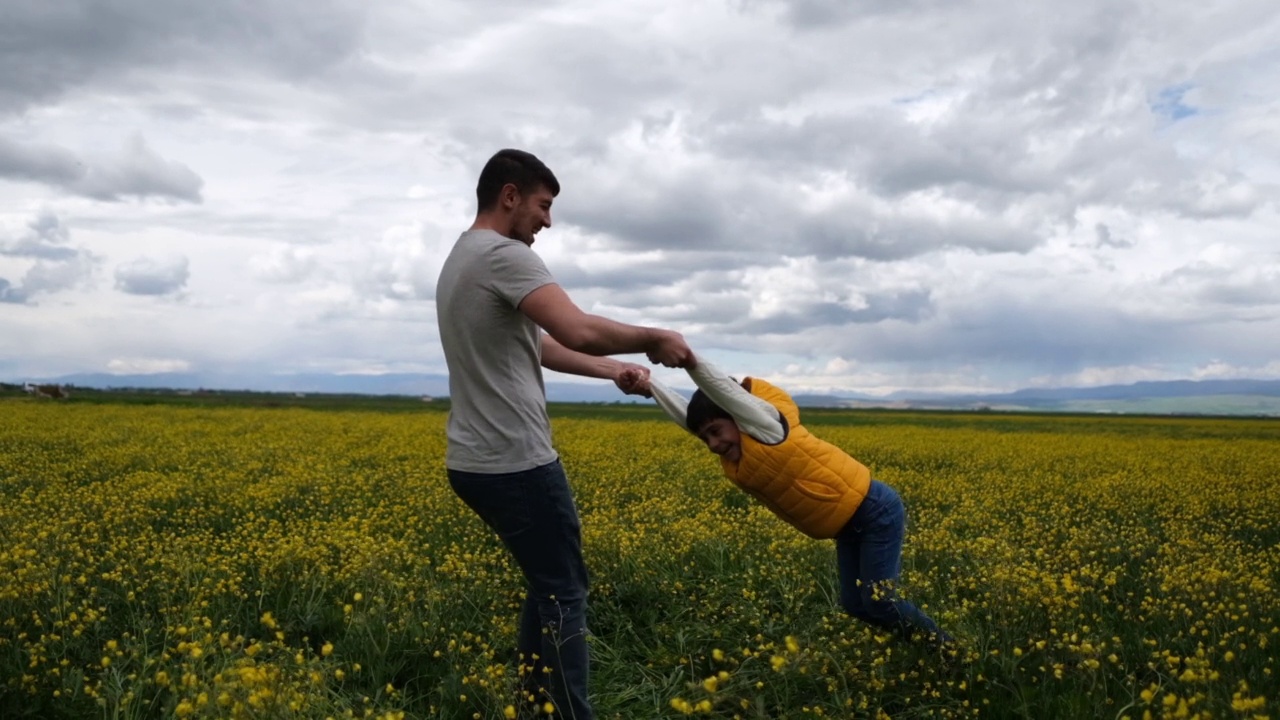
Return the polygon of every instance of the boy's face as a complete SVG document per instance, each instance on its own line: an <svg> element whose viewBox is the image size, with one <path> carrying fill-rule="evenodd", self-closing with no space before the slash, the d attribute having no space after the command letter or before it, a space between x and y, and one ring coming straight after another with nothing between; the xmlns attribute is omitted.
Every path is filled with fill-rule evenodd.
<svg viewBox="0 0 1280 720"><path fill-rule="evenodd" d="M704 424L698 433L698 437L705 443L712 452L731 462L739 462L741 455L741 447L740 432L736 424L733 420L725 418L717 418Z"/></svg>

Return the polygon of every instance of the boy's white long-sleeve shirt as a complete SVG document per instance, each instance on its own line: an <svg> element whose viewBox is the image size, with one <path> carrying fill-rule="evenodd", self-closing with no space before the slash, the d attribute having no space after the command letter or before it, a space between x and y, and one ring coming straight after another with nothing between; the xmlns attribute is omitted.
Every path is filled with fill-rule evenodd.
<svg viewBox="0 0 1280 720"><path fill-rule="evenodd" d="M737 382L700 356L696 356L696 367L687 371L694 383L717 405L725 410L734 419L740 431L763 443L775 445L786 438L786 428L777 409L761 398L754 396ZM686 427L687 408L688 402L683 396L654 379L650 379L650 388L654 399L672 420L682 427Z"/></svg>

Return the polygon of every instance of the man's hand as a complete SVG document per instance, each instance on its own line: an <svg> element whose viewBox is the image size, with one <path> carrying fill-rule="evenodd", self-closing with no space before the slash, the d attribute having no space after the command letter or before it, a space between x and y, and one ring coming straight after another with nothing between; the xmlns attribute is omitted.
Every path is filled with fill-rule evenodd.
<svg viewBox="0 0 1280 720"><path fill-rule="evenodd" d="M651 362L669 367L689 367L696 362L694 354L680 333L674 331L654 329L654 337L646 354Z"/></svg>
<svg viewBox="0 0 1280 720"><path fill-rule="evenodd" d="M631 363L619 363L618 369L612 378L616 386L624 393L630 395L639 395L647 398L652 396L649 386L650 370L643 366Z"/></svg>

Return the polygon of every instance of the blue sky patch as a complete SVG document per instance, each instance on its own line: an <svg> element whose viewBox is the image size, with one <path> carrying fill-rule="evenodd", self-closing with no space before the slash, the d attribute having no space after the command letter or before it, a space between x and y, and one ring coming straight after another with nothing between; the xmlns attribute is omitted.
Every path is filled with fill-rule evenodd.
<svg viewBox="0 0 1280 720"><path fill-rule="evenodd" d="M1193 87L1190 83L1186 83L1167 87L1160 91L1156 99L1151 105L1153 112L1166 117L1175 122L1198 114L1199 110L1184 103L1183 99L1187 91Z"/></svg>

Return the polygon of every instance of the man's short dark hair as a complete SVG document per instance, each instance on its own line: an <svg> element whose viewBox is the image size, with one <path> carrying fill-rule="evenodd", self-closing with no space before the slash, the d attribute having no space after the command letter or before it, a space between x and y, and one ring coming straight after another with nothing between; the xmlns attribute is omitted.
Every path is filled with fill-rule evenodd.
<svg viewBox="0 0 1280 720"><path fill-rule="evenodd" d="M503 186L513 183L522 196L527 196L537 191L539 187L545 187L554 196L558 195L560 188L559 182L549 168L533 154L518 149L503 149L490 158L480 173L476 191L478 203L478 210L482 212L493 209L497 205Z"/></svg>
<svg viewBox="0 0 1280 720"><path fill-rule="evenodd" d="M702 390L698 389L694 392L686 409L686 425L688 430L695 435L708 423L714 420L723 418L733 420L732 416L725 410L713 402Z"/></svg>

